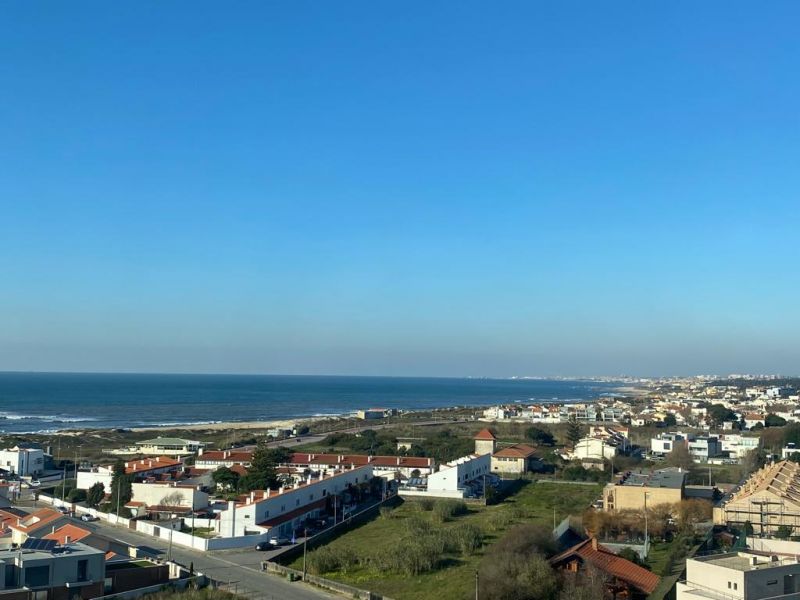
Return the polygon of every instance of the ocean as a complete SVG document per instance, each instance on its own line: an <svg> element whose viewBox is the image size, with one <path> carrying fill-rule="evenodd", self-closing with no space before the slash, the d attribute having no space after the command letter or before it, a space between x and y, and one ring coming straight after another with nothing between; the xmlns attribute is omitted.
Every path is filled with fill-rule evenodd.
<svg viewBox="0 0 800 600"><path fill-rule="evenodd" d="M18 433L47 432L69 429L186 425L234 421L278 420L302 417L349 414L360 408L381 407L407 410L519 402L548 401L570 402L593 399L612 391L617 384L602 382L550 380L309 376L111 374L19 373L0 373L0 432Z"/></svg>

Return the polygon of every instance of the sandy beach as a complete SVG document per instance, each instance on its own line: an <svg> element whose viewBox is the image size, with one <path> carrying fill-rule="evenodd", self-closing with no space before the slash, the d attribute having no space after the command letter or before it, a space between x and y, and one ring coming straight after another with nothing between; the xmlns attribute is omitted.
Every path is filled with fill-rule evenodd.
<svg viewBox="0 0 800 600"><path fill-rule="evenodd" d="M296 425L306 424L319 419L309 418L302 418L282 420L229 422L223 422L203 424L194 424L139 427L130 429L135 432L174 430L200 430L204 431L239 430L263 430L277 427L290 429Z"/></svg>

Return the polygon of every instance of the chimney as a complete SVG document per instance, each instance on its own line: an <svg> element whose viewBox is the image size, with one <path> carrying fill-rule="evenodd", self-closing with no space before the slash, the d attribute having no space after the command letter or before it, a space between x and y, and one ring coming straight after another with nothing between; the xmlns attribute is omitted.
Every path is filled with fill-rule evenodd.
<svg viewBox="0 0 800 600"><path fill-rule="evenodd" d="M597 549L598 551L598 542L596 537L592 537L591 541L592 549L596 551Z"/></svg>
<svg viewBox="0 0 800 600"><path fill-rule="evenodd" d="M285 486L281 485L278 490L278 493L281 494L284 492L284 487Z"/></svg>
<svg viewBox="0 0 800 600"><path fill-rule="evenodd" d="M757 558L758 557L754 556L752 558L752 564L753 566L757 565Z"/></svg>
<svg viewBox="0 0 800 600"><path fill-rule="evenodd" d="M223 459L227 459L230 455L230 451L227 450L223 452Z"/></svg>
<svg viewBox="0 0 800 600"><path fill-rule="evenodd" d="M68 534L66 537L65 535L64 544L65 546L70 544L71 542L71 538Z"/></svg>
<svg viewBox="0 0 800 600"><path fill-rule="evenodd" d="M250 494L250 502L252 503L254 501L255 495L255 491L251 491Z"/></svg>
<svg viewBox="0 0 800 600"><path fill-rule="evenodd" d="M396 460L396 464L399 466L401 463L401 458L398 456Z"/></svg>

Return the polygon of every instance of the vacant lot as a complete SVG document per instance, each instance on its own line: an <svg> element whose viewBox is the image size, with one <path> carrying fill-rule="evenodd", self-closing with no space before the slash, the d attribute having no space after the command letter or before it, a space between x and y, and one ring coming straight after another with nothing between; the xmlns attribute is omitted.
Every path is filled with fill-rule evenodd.
<svg viewBox="0 0 800 600"><path fill-rule="evenodd" d="M391 516L383 516L341 536L326 546L334 550L345 552L351 551L361 555L379 552L396 543L407 531L407 521L411 516L431 521L431 527L448 529L467 522L478 527L485 533L485 546L473 555L448 554L439 570L414 577L388 572L379 572L370 567L354 566L345 573L340 572L326 573L326 577L379 593L398 600L420 600L432 598L439 600L462 600L474 597L475 572L484 553L491 551L491 546L513 523L534 522L552 526L554 516L559 521L568 515L581 513L600 493L601 485L585 485L525 482L519 491L499 505L486 507L472 506L467 514L442 524L433 522L431 511L420 511L416 502L408 501L394 510ZM302 570L302 557L289 566Z"/></svg>

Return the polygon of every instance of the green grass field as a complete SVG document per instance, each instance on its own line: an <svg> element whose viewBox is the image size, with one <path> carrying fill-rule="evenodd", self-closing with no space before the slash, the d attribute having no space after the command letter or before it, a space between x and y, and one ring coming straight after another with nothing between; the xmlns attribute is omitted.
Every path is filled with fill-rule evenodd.
<svg viewBox="0 0 800 600"><path fill-rule="evenodd" d="M442 569L412 578L394 573L379 572L367 567L356 567L346 573L326 573L326 577L388 596L396 600L426 600L433 597L439 600L463 600L474 597L475 572L484 553L491 550L491 545L514 523L539 523L552 527L554 518L559 521L568 515L581 513L600 493L601 485L584 485L525 482L517 493L495 506L470 505L469 513L446 523L431 525L447 529L461 523L471 523L480 527L486 535L484 547L473 556L447 555ZM394 510L392 518L380 517L340 536L327 545L335 549L353 549L361 553L380 550L396 543L405 531L405 520L413 514L430 520L432 512L420 512L412 501L407 501ZM302 557L288 566L302 570Z"/></svg>

